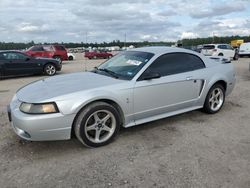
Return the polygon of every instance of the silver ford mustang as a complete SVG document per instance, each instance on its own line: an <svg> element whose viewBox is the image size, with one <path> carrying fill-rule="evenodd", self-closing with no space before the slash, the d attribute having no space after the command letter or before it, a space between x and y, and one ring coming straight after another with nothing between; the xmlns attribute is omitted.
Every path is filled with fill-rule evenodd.
<svg viewBox="0 0 250 188"><path fill-rule="evenodd" d="M82 72L52 77L34 82L18 90L16 94L13 98L8 108L8 112L12 127L16 134L25 139L34 141L57 140L63 140L70 139L75 134L79 141L90 147L97 147L110 143L117 134L121 126L128 127L164 118L197 109L203 109L203 111L212 114L218 112L222 107L226 96L233 90L235 83L235 76L233 65L228 61L221 61L217 59L210 59L202 55L195 52L179 48L161 47L146 47L120 53L89 72Z"/></svg>

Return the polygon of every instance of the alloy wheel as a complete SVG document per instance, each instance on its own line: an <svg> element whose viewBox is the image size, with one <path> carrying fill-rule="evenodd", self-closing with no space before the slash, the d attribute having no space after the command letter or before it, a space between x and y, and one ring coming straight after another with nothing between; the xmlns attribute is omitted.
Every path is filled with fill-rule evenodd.
<svg viewBox="0 0 250 188"><path fill-rule="evenodd" d="M46 73L49 75L54 75L56 71L55 67L52 65L48 65L46 68Z"/></svg>
<svg viewBox="0 0 250 188"><path fill-rule="evenodd" d="M215 88L211 93L209 99L209 105L211 109L211 110L215 111L218 111L221 107L223 105L224 99L224 94L221 88Z"/></svg>
<svg viewBox="0 0 250 188"><path fill-rule="evenodd" d="M108 140L114 134L116 127L116 120L114 116L110 111L104 110L100 110L91 114L87 120L85 124L85 128L84 129L86 137L92 142L95 143L102 143Z"/></svg>

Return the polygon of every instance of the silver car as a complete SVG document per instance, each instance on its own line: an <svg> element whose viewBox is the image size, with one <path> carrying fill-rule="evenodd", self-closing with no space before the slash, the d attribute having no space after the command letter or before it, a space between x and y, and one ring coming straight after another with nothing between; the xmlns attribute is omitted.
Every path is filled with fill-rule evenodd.
<svg viewBox="0 0 250 188"><path fill-rule="evenodd" d="M118 132L121 126L125 127L129 127L190 111L197 109L203 109L203 111L212 114L218 112L222 107L226 96L232 92L235 84L235 76L233 65L228 61L220 61L217 59L210 59L198 53L180 48L160 47L146 47L123 52L108 60L90 72L82 72L52 77L34 82L18 90L16 94L13 98L8 109L9 118L14 131L21 137L28 140L38 141L55 140L64 140L69 139L75 134L79 141L90 147L96 147L105 145L111 142Z"/></svg>

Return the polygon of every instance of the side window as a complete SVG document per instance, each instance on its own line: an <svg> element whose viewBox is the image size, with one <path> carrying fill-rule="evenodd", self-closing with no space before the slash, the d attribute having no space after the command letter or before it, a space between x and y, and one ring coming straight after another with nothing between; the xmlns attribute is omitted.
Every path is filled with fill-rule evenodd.
<svg viewBox="0 0 250 188"><path fill-rule="evenodd" d="M0 53L0 60L5 60L5 57L3 53Z"/></svg>
<svg viewBox="0 0 250 188"><path fill-rule="evenodd" d="M52 46L43 46L44 51L54 51Z"/></svg>
<svg viewBox="0 0 250 188"><path fill-rule="evenodd" d="M176 74L180 73L187 72L203 68L205 68L205 66L202 60L198 57L194 55L185 53L169 53L171 54L166 54L161 56L154 61L148 68L146 71L147 72L156 72L161 74L161 76L164 76Z"/></svg>
<svg viewBox="0 0 250 188"><path fill-rule="evenodd" d="M230 50L235 50L229 45L227 45L227 49Z"/></svg>
<svg viewBox="0 0 250 188"><path fill-rule="evenodd" d="M56 49L60 51L65 51L66 49L62 46L55 46Z"/></svg>
<svg viewBox="0 0 250 188"><path fill-rule="evenodd" d="M44 51L43 47L41 46L35 46L31 48L31 51Z"/></svg>
<svg viewBox="0 0 250 188"><path fill-rule="evenodd" d="M225 45L218 45L218 48L221 49L227 49L227 46Z"/></svg>
<svg viewBox="0 0 250 188"><path fill-rule="evenodd" d="M9 53L3 53L4 58L8 60L23 60L27 58L26 56L20 53L17 53L11 52Z"/></svg>

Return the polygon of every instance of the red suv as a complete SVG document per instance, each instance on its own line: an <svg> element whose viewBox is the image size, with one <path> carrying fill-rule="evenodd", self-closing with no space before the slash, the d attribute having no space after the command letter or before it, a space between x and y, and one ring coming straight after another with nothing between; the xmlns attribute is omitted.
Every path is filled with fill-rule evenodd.
<svg viewBox="0 0 250 188"><path fill-rule="evenodd" d="M105 58L110 58L114 56L110 53L103 51L104 52L98 51L93 51L91 52L85 52L85 55L84 56L89 59Z"/></svg>
<svg viewBox="0 0 250 188"><path fill-rule="evenodd" d="M52 58L56 59L61 62L61 61L68 60L68 58L67 51L65 47L61 45L35 45L37 46L33 46L26 51L25 53L31 56L36 57L41 57Z"/></svg>

